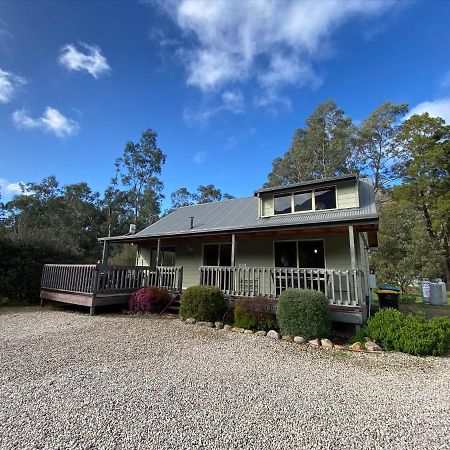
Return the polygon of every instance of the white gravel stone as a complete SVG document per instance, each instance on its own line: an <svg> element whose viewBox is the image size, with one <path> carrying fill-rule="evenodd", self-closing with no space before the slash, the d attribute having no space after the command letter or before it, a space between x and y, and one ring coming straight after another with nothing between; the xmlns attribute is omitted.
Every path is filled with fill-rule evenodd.
<svg viewBox="0 0 450 450"><path fill-rule="evenodd" d="M239 333L220 333L205 327L188 327L174 317L109 314L90 317L83 313L55 310L47 308L1 308L0 316L0 449L194 449L351 449L428 450L448 448L450 426L450 358L421 358L395 353L337 352L305 351L306 346L291 345L266 339L251 339Z"/></svg>
<svg viewBox="0 0 450 450"><path fill-rule="evenodd" d="M277 331L273 330L270 330L267 334L266 336L271 339L278 340L282 337L280 335Z"/></svg>
<svg viewBox="0 0 450 450"><path fill-rule="evenodd" d="M303 337L299 336L295 336L294 338L294 342L300 344L304 344L306 341Z"/></svg>
<svg viewBox="0 0 450 450"><path fill-rule="evenodd" d="M196 319L192 318L188 318L187 320L186 318L186 323L190 324L194 324L196 323Z"/></svg>

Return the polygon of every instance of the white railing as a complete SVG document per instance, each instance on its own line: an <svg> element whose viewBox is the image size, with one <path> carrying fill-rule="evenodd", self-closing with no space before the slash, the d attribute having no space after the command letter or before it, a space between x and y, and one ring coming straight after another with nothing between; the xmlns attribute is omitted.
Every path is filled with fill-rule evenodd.
<svg viewBox="0 0 450 450"><path fill-rule="evenodd" d="M131 292L145 286L155 286L168 290L181 292L183 267L160 267L154 268L139 266L79 265L59 264L46 264L43 268L41 283L41 289L60 291L73 293L102 294L120 292Z"/></svg>
<svg viewBox="0 0 450 450"><path fill-rule="evenodd" d="M225 295L236 296L265 296L271 298L277 298L283 290L290 288L302 288L315 290L324 293L332 305L349 306L357 306L365 303L365 287L364 272L359 270L292 268L240 267L201 266L200 271L200 284L219 287Z"/></svg>

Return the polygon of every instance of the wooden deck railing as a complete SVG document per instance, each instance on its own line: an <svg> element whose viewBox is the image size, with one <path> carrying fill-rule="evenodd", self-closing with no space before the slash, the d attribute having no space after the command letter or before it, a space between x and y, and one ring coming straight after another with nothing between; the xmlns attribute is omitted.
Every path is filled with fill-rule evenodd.
<svg viewBox="0 0 450 450"><path fill-rule="evenodd" d="M200 284L218 286L226 295L237 296L265 296L271 298L277 298L282 291L288 288L305 288L323 292L329 300L331 305L350 306L362 305L365 300L365 287L364 272L359 270L319 269L293 268L242 267L231 267L201 266L200 271Z"/></svg>
<svg viewBox="0 0 450 450"><path fill-rule="evenodd" d="M154 268L139 266L118 266L96 265L77 265L45 264L43 270L41 284L42 289L82 294L100 294L132 292L142 287L155 286L168 290L181 292L183 267L160 267Z"/></svg>

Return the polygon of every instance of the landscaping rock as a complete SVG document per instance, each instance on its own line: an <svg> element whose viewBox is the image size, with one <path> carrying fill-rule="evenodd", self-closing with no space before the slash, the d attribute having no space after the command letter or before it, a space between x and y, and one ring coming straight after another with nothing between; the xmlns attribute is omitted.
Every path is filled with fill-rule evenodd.
<svg viewBox="0 0 450 450"><path fill-rule="evenodd" d="M346 350L347 348L346 346L335 344L334 347L335 350Z"/></svg>
<svg viewBox="0 0 450 450"><path fill-rule="evenodd" d="M232 329L231 325L227 324L225 324L223 328L223 329L228 331Z"/></svg>
<svg viewBox="0 0 450 450"><path fill-rule="evenodd" d="M196 325L201 326L202 326L206 323L203 321L198 321L197 320Z"/></svg>
<svg viewBox="0 0 450 450"><path fill-rule="evenodd" d="M374 342L372 338L367 336L364 338L366 342Z"/></svg>
<svg viewBox="0 0 450 450"><path fill-rule="evenodd" d="M283 336L282 339L284 341L288 342L292 342L294 341L294 337L290 335L285 335L287 336Z"/></svg>
<svg viewBox="0 0 450 450"><path fill-rule="evenodd" d="M190 324L194 324L196 323L196 319L192 318L188 318L187 320L186 318L186 323Z"/></svg>
<svg viewBox="0 0 450 450"><path fill-rule="evenodd" d="M321 339L321 346L325 348L333 348L333 343L328 339Z"/></svg>
<svg viewBox="0 0 450 450"><path fill-rule="evenodd" d="M362 344L360 342L356 342L350 346L349 349L355 351L361 351L362 349Z"/></svg>
<svg viewBox="0 0 450 450"><path fill-rule="evenodd" d="M250 335L255 333L251 330L247 329L246 329L244 330L244 334Z"/></svg>
<svg viewBox="0 0 450 450"><path fill-rule="evenodd" d="M213 328L214 326L215 325L211 322L205 322L202 324L206 327Z"/></svg>
<svg viewBox="0 0 450 450"><path fill-rule="evenodd" d="M271 339L279 340L280 338L280 334L274 330L270 330L267 334L266 336Z"/></svg>
<svg viewBox="0 0 450 450"><path fill-rule="evenodd" d="M322 342L318 339L313 339L315 340L310 340L307 342L311 345L318 347L320 347L321 343Z"/></svg>
<svg viewBox="0 0 450 450"><path fill-rule="evenodd" d="M215 322L215 326L217 329L221 329L225 327L224 326L223 322Z"/></svg>
<svg viewBox="0 0 450 450"><path fill-rule="evenodd" d="M264 331L263 331L259 330L261 331L256 331L255 334L257 336L262 336L262 337L266 336L267 333Z"/></svg>
<svg viewBox="0 0 450 450"><path fill-rule="evenodd" d="M373 352L378 351L382 351L382 348L375 342L373 341L369 341L365 343L365 349L368 351Z"/></svg>
<svg viewBox="0 0 450 450"><path fill-rule="evenodd" d="M235 332L242 333L245 331L244 328L237 327L233 327L232 329L231 327L231 331Z"/></svg>
<svg viewBox="0 0 450 450"><path fill-rule="evenodd" d="M293 341L298 344L304 344L306 341L303 337L299 336L295 336Z"/></svg>

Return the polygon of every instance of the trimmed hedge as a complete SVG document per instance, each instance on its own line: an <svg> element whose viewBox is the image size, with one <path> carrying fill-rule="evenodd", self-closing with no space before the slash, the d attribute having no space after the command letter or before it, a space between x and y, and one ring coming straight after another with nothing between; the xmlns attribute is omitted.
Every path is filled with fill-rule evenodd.
<svg viewBox="0 0 450 450"><path fill-rule="evenodd" d="M254 330L270 330L278 327L276 316L273 310L274 301L264 297L251 297L247 298L239 298L236 302L234 308L234 326Z"/></svg>
<svg viewBox="0 0 450 450"><path fill-rule="evenodd" d="M140 311L157 313L161 312L170 302L170 294L166 290L155 287L146 287L134 292L131 296L128 304L130 311L136 312Z"/></svg>
<svg viewBox="0 0 450 450"><path fill-rule="evenodd" d="M367 335L374 339L386 350L391 350L409 353L415 355L430 355L437 356L446 353L450 346L450 319L446 317L436 317L428 321L423 314L410 314L405 317L398 311L390 308L379 310L372 318L369 319L366 330Z"/></svg>
<svg viewBox="0 0 450 450"><path fill-rule="evenodd" d="M276 316L278 320L281 333L285 335L301 336L308 340L318 338L324 338L328 336L330 332L330 323L329 302L325 295L319 292L306 289L287 289L279 296Z"/></svg>
<svg viewBox="0 0 450 450"><path fill-rule="evenodd" d="M193 286L186 289L182 296L179 313L183 319L192 318L196 319L198 321L209 321L213 322L222 319L225 309L225 301L222 291L217 287L198 285L200 286Z"/></svg>

